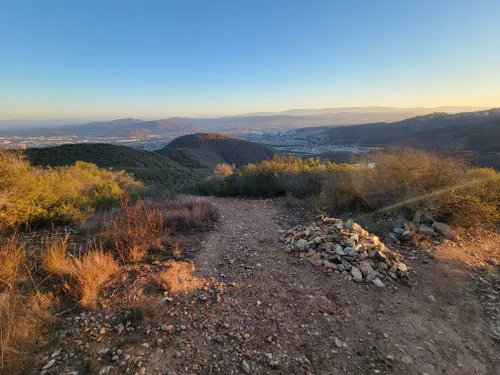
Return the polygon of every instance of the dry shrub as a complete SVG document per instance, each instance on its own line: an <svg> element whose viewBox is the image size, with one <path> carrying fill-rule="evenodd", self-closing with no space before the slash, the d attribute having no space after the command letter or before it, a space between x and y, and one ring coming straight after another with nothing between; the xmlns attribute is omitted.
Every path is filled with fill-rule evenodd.
<svg viewBox="0 0 500 375"><path fill-rule="evenodd" d="M121 205L121 209L109 217L105 218L102 225L103 229L99 236L104 247L114 252L120 258L122 262L134 262L142 260L158 238L166 234L167 230L164 225L163 213L159 209L152 205L139 202L130 207L127 201L123 201Z"/></svg>
<svg viewBox="0 0 500 375"><path fill-rule="evenodd" d="M455 158L442 156L425 151L410 149L397 149L386 151L380 151L372 154L363 161L374 163L374 168L370 168L369 172L357 176L353 181L356 189L373 209L377 209L408 203L421 202L434 197L463 183L466 175L467 167L466 163Z"/></svg>
<svg viewBox="0 0 500 375"><path fill-rule="evenodd" d="M234 172L235 167L234 165L230 165L226 163L220 163L216 165L216 166L213 174L215 178L219 180L223 180L227 178L233 174Z"/></svg>
<svg viewBox="0 0 500 375"><path fill-rule="evenodd" d="M52 240L45 240L42 258L42 264L45 270L51 274L58 275L65 282L65 286L68 292L79 301L82 307L87 308L94 308L100 288L109 277L118 270L118 266L112 255L104 252L100 249L94 249L89 251L84 254L74 255L68 253L67 248L67 237L63 238L59 236Z"/></svg>
<svg viewBox="0 0 500 375"><path fill-rule="evenodd" d="M173 199L165 199L152 202L151 205L157 210L162 212L166 227L174 231L179 230L198 229L206 227L218 220L219 214L215 206L205 198L192 196L180 196Z"/></svg>
<svg viewBox="0 0 500 375"><path fill-rule="evenodd" d="M345 212L368 212L391 211L405 208L411 211L422 210L440 220L448 220L460 226L479 225L496 226L500 221L500 174L492 169L484 168L472 168L462 160L444 155L421 150L407 149L391 149L368 154L359 160L359 165L338 164L329 162L322 163L316 158L302 159L289 155L285 157L281 156L255 164L249 164L225 180L208 179L200 183L199 192L210 195L267 197L284 196L306 199L310 203L329 214L340 215Z"/></svg>
<svg viewBox="0 0 500 375"><path fill-rule="evenodd" d="M166 236L172 231L206 227L218 219L218 213L214 205L203 198L186 196L182 196L174 199L167 198L151 201L139 201L132 206L126 201L122 201L121 208L106 214L100 215L88 223L85 228L90 233L101 231L97 235L103 246L117 255L122 262L136 262L142 260L151 248L156 247L159 241L164 241Z"/></svg>

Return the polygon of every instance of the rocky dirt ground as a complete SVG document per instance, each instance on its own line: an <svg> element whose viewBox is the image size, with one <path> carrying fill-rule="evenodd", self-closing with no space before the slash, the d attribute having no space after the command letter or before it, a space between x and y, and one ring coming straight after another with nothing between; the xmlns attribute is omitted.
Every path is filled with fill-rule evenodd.
<svg viewBox="0 0 500 375"><path fill-rule="evenodd" d="M278 232L282 228L287 229L300 221L278 200L254 200L213 199L222 215L219 223L209 233L184 235L182 250L175 261L158 251L147 262L122 270L108 285L101 295L101 307L92 313L73 310L64 313L53 334L53 341L38 354L33 374L249 374L414 374L492 375L500 374L500 345L494 338L500 303L498 267L471 254L480 248L465 248L447 242L431 250L413 247L398 247L410 267L410 281L408 285L390 283L384 289L365 283L356 283L287 252ZM169 293L162 292L158 280L160 273L170 266ZM485 251L498 254L498 242L491 242Z"/></svg>

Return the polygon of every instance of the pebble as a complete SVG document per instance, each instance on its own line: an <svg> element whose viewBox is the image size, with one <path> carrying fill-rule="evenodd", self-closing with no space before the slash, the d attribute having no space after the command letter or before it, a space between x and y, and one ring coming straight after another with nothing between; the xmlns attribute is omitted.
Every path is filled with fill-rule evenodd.
<svg viewBox="0 0 500 375"><path fill-rule="evenodd" d="M56 362L55 359L50 360L45 366L43 366L42 370L46 370L52 367L55 363Z"/></svg>
<svg viewBox="0 0 500 375"><path fill-rule="evenodd" d="M242 362L242 369L246 374L250 374L251 369L250 368L250 364L244 359Z"/></svg>

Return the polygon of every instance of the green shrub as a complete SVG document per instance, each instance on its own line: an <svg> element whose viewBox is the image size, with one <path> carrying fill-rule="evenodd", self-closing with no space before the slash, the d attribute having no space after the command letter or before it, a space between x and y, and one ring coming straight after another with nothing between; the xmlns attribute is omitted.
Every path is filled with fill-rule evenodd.
<svg viewBox="0 0 500 375"><path fill-rule="evenodd" d="M198 191L203 194L229 196L271 197L284 196L306 199L324 212L337 214L346 210L355 210L359 212L388 211L403 208L413 210L422 209L428 213L438 215L444 212L451 214L451 219L460 225L479 224L494 225L500 221L500 174L492 169L482 168L472 168L463 161L419 150L402 149L376 152L360 160L360 165L339 164L328 162L322 163L316 158L302 160L291 155L275 157L271 160L249 165L223 178L215 177L204 180L198 187Z"/></svg>
<svg viewBox="0 0 500 375"><path fill-rule="evenodd" d="M21 153L4 150L0 150L0 229L12 228L21 225L28 227L34 225L45 225L49 223L80 223L91 217L96 210L106 209L119 202L125 194L134 194L142 189L142 185L134 181L133 178L123 172L115 172L99 168L92 164L77 161L73 166L58 167L51 169L31 166Z"/></svg>

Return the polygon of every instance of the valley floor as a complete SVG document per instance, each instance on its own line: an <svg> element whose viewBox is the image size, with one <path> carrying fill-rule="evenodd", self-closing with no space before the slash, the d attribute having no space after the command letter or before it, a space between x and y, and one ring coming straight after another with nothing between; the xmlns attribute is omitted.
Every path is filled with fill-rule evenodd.
<svg viewBox="0 0 500 375"><path fill-rule="evenodd" d="M173 261L156 254L147 263L124 270L109 283L102 296L102 307L95 312L69 312L63 316L52 344L41 353L33 373L39 374L43 366L53 361L46 374L290 374L418 374L489 375L500 374L500 346L491 336L483 306L469 267L449 255L454 251L464 251L454 247L439 247L430 253L421 249L399 249L411 267L410 285L390 284L382 290L371 284L357 284L337 274L330 275L306 261L284 251L279 230L297 223L289 223L291 215L280 200L242 200L213 198L223 215L213 231L183 236L183 252L195 266L179 260L170 283L171 290L180 292L165 294L156 287L157 274ZM491 285L498 285L498 279L491 281L481 278Z"/></svg>

